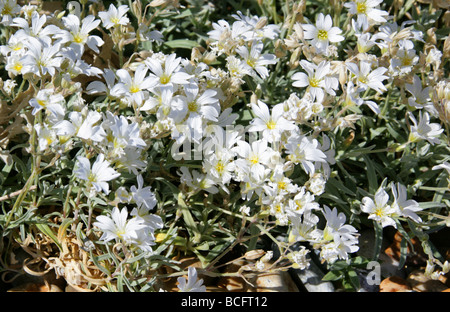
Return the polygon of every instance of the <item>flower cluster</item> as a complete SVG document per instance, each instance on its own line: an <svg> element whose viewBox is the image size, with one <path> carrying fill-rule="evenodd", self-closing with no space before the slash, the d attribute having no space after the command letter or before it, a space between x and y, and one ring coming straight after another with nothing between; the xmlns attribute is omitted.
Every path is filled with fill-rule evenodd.
<svg viewBox="0 0 450 312"><path fill-rule="evenodd" d="M238 244L253 251L270 241L279 250L267 250L264 257L234 273L241 277L243 270L264 271L267 267L307 269L315 257L330 268L345 262L349 268L360 249L359 235L368 227L393 227L410 238L417 236L428 247L427 229L448 225L448 198L441 193L449 183L450 82L445 67L450 51L449 40L427 28L431 23L423 18L415 20L406 8L399 11L396 2L390 7L381 0L330 1L330 7L304 1L286 1L270 5L256 0L248 11L240 10L206 23L223 4L203 5L189 1L185 8L176 1L139 1L104 5L102 1L71 1L66 8L45 11L44 4L19 5L15 0L0 0L2 34L0 48L5 73L0 80L0 137L0 158L5 164L0 176L8 202L7 190L18 198L9 206L5 204L0 220L1 231L19 231L22 239L25 231L36 233L36 227L64 253L44 260L70 282L74 261L89 259L84 282L78 278L72 286L110 290L164 290L165 277L178 277L178 291L206 291L193 266L180 274L180 255L194 256L210 276L219 276L224 256ZM440 261L431 248L424 248L428 256L427 274L436 278L448 271L448 263ZM264 16L253 15L255 6ZM55 234L49 225L60 228Z"/></svg>

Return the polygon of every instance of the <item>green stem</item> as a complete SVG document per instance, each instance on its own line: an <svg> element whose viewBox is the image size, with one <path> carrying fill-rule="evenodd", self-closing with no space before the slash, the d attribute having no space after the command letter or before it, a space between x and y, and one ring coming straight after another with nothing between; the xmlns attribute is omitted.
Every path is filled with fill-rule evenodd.
<svg viewBox="0 0 450 312"><path fill-rule="evenodd" d="M205 271L211 271L214 265L215 264L223 257L229 252L237 245L242 242L242 238L248 226L244 226L246 221L245 218L242 221L242 225L240 230L236 238L231 245L230 245L218 256L212 261L209 263L205 269Z"/></svg>
<svg viewBox="0 0 450 312"><path fill-rule="evenodd" d="M4 228L6 229L11 221L13 216L15 212L22 203L31 186L37 175L36 169L34 169L28 179L24 187L17 198L11 211L6 221Z"/></svg>

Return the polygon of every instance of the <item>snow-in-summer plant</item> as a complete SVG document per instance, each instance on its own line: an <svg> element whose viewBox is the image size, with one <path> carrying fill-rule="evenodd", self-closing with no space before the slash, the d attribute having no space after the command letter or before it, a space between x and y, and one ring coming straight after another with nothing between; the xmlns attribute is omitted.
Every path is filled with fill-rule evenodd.
<svg viewBox="0 0 450 312"><path fill-rule="evenodd" d="M214 290L214 281L223 276L245 277L256 272L308 268L311 261L321 262L328 270L325 278L350 291L360 287L356 272L371 260L378 260L385 227L399 231L407 244L418 238L428 259L426 274L435 279L450 270L441 250L431 243L428 234L449 226L450 83L448 65L450 50L448 15L445 1L384 1L380 0L324 1L249 1L245 2L145 0L108 2L99 1L37 2L26 4L13 0L0 0L0 55L2 59L0 87L0 272L15 274L13 254L24 248L41 266L25 270L30 274L53 270L58 278L63 278L72 289L87 291L199 291ZM373 259L360 252L360 234L374 232ZM248 261L244 267L231 272L224 270L231 257ZM408 248L402 248L400 267L405 263ZM186 259L195 260L195 266L185 266Z"/></svg>

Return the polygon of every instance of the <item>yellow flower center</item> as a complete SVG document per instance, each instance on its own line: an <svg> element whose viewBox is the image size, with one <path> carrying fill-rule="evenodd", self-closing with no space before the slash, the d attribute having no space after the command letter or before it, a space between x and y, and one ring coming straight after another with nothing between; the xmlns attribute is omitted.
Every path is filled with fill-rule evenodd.
<svg viewBox="0 0 450 312"><path fill-rule="evenodd" d="M106 138L109 143L113 143L114 139L114 136L112 132L109 132L106 137Z"/></svg>
<svg viewBox="0 0 450 312"><path fill-rule="evenodd" d="M113 17L109 20L114 24L118 24L120 20L118 19L120 18L114 17Z"/></svg>
<svg viewBox="0 0 450 312"><path fill-rule="evenodd" d="M10 15L12 12L12 7L7 3L5 3L3 8L1 12L2 15Z"/></svg>
<svg viewBox="0 0 450 312"><path fill-rule="evenodd" d="M412 59L408 57L403 57L405 58L401 58L401 62L402 66L410 66L412 63Z"/></svg>
<svg viewBox="0 0 450 312"><path fill-rule="evenodd" d="M18 63L16 64L15 64L13 68L14 68L15 71L20 72L23 67L22 64Z"/></svg>
<svg viewBox="0 0 450 312"><path fill-rule="evenodd" d="M277 213L281 213L283 210L281 205L280 204L276 204L275 206L275 210Z"/></svg>
<svg viewBox="0 0 450 312"><path fill-rule="evenodd" d="M358 81L364 84L366 84L368 81L366 76L360 76L359 78L358 76Z"/></svg>
<svg viewBox="0 0 450 312"><path fill-rule="evenodd" d="M335 238L334 237L330 231L328 227L327 226L324 230L323 235L323 240L326 241L331 241Z"/></svg>
<svg viewBox="0 0 450 312"><path fill-rule="evenodd" d="M198 108L198 106L196 102L194 101L189 103L188 104L188 110L191 112L197 112Z"/></svg>
<svg viewBox="0 0 450 312"><path fill-rule="evenodd" d="M116 234L118 237L118 238L122 239L122 238L125 233L125 231L123 230L119 230L121 231L117 231Z"/></svg>
<svg viewBox="0 0 450 312"><path fill-rule="evenodd" d="M170 79L170 76L166 75L168 74L163 74L160 78L160 82L161 84L165 84L169 83Z"/></svg>
<svg viewBox="0 0 450 312"><path fill-rule="evenodd" d="M286 189L287 185L287 183L283 181L279 181L277 184L279 189L284 190Z"/></svg>
<svg viewBox="0 0 450 312"><path fill-rule="evenodd" d="M96 181L96 176L95 174L91 172L88 177L88 181L92 183L92 182Z"/></svg>
<svg viewBox="0 0 450 312"><path fill-rule="evenodd" d="M84 41L84 36L83 36L79 34L75 34L73 37L73 41L77 43L83 43Z"/></svg>
<svg viewBox="0 0 450 312"><path fill-rule="evenodd" d="M319 30L317 36L319 40L324 40L328 39L328 32L325 30Z"/></svg>
<svg viewBox="0 0 450 312"><path fill-rule="evenodd" d="M140 88L138 86L134 85L132 85L129 90L130 90L131 93L136 93L140 91Z"/></svg>
<svg viewBox="0 0 450 312"><path fill-rule="evenodd" d="M259 161L258 157L255 155L250 158L250 163L255 164L257 164Z"/></svg>
<svg viewBox="0 0 450 312"><path fill-rule="evenodd" d="M267 124L267 128L270 130L272 130L276 128L276 122L272 120L270 120Z"/></svg>
<svg viewBox="0 0 450 312"><path fill-rule="evenodd" d="M208 188L208 184L206 180L204 178L199 184L199 188L204 189Z"/></svg>
<svg viewBox="0 0 450 312"><path fill-rule="evenodd" d="M320 82L321 81L317 79L313 77L314 78L310 78L309 81L310 86L315 88L318 87L319 87Z"/></svg>
<svg viewBox="0 0 450 312"><path fill-rule="evenodd" d="M382 217L383 213L383 209L382 207L378 207L374 210L376 211L374 212L376 216L381 217Z"/></svg>
<svg viewBox="0 0 450 312"><path fill-rule="evenodd" d="M303 208L303 202L299 200L297 200L295 201L296 205L296 209L297 211L301 211Z"/></svg>
<svg viewBox="0 0 450 312"><path fill-rule="evenodd" d="M356 8L357 14L366 14L367 10L367 6L365 2L358 2Z"/></svg>
<svg viewBox="0 0 450 312"><path fill-rule="evenodd" d="M256 61L252 58L248 58L246 62L250 67L254 68L256 64Z"/></svg>
<svg viewBox="0 0 450 312"><path fill-rule="evenodd" d="M219 161L216 165L215 168L218 173L221 174L224 172L225 166L222 164L223 163Z"/></svg>

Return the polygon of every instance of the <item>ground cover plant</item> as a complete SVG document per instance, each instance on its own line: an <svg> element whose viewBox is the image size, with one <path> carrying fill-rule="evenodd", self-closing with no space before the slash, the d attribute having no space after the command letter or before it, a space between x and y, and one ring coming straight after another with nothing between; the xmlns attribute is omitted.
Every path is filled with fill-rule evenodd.
<svg viewBox="0 0 450 312"><path fill-rule="evenodd" d="M252 273L307 268L314 258L327 269L326 277L351 292L360 288L356 270L379 258L384 230L391 227L402 233L400 267L404 265L416 239L427 256L426 274L435 280L450 270L442 250L430 241L429 235L449 227L450 120L449 41L450 12L447 1L421 0L275 1L177 1L171 0L22 2L14 0L0 0L1 28L0 157L0 268L3 278L11 280L24 272L37 275L52 271L74 289L85 291L162 291L169 280L177 281L176 291L205 291L209 279L234 276L247 280ZM375 236L372 259L358 255L360 232L372 228ZM241 258L248 263L233 272L222 271L228 262ZM25 250L30 257L17 269L16 250ZM197 268L184 266L184 259L195 259Z"/></svg>

